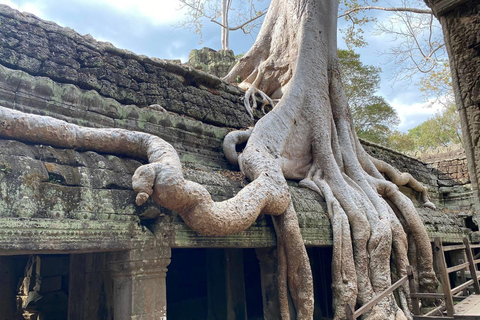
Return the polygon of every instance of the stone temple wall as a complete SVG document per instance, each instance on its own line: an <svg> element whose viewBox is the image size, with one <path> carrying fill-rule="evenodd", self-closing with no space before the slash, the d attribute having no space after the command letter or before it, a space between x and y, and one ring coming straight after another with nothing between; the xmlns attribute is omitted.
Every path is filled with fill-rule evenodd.
<svg viewBox="0 0 480 320"><path fill-rule="evenodd" d="M31 113L50 116L81 125L93 127L112 127L147 132L162 137L176 148L184 166L186 178L204 184L216 200L228 199L247 183L242 174L228 163L221 151L223 137L231 130L250 126L254 123L244 110L241 91L215 77L182 65L135 54L78 34L70 30L0 5L0 106ZM202 237L187 227L176 214L150 202L136 208L130 182L132 173L144 160L80 150L65 149L10 140L0 140L0 254L79 252L106 251L139 248L160 242L169 247L268 247L274 245L275 239L270 219L262 216L247 230L236 235L221 237ZM431 236L442 236L446 242L458 242L470 231L465 225L464 217L453 202L447 201L441 188L435 169L414 158L365 142L365 147L368 152L411 174L429 187L433 199L442 210L418 209ZM332 244L330 224L325 214L325 205L320 196L291 182L290 186L305 243L309 246L328 246ZM417 196L407 187L401 189L415 200ZM468 211L468 198L466 204L461 211Z"/></svg>
<svg viewBox="0 0 480 320"><path fill-rule="evenodd" d="M234 54L232 50L224 50L216 51L207 47L198 50L194 49L190 51L188 60L188 64L195 68L216 76L220 78L226 76L236 63L236 59Z"/></svg>
<svg viewBox="0 0 480 320"><path fill-rule="evenodd" d="M465 147L476 212L480 211L480 190L479 186L480 174L480 149L478 144L480 137L480 84L478 80L480 72L480 22L479 18L480 12L480 1L466 1L456 0L452 1L432 0L426 0L427 5L429 5L440 22L444 36L445 44L448 54L456 105L459 114L462 131L462 139ZM478 216L474 219L478 222Z"/></svg>
<svg viewBox="0 0 480 320"><path fill-rule="evenodd" d="M438 185L439 185L438 191L445 203L448 203L447 207L456 208L462 210L468 210L473 211L473 196L466 155L464 150L461 146L454 148L448 148L448 150L438 150L438 152L428 154L421 156L421 160L436 169Z"/></svg>
<svg viewBox="0 0 480 320"><path fill-rule="evenodd" d="M434 168L438 170L440 174L438 178L440 180L445 180L443 183L447 185L454 183L461 185L465 185L470 183L470 178L468 172L468 166L465 151L461 145L457 145L447 148L442 148L419 156L422 161L430 165Z"/></svg>

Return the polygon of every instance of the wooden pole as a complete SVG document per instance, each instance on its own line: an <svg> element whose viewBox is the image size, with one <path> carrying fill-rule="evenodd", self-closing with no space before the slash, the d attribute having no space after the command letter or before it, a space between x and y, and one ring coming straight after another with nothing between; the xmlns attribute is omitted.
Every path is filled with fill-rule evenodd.
<svg viewBox="0 0 480 320"><path fill-rule="evenodd" d="M480 287L475 265L472 252L470 245L470 244L467 238L463 238L463 241L465 245L465 249L468 262L469 262L469 268L473 282L474 288L474 290L476 294L480 294Z"/></svg>
<svg viewBox="0 0 480 320"><path fill-rule="evenodd" d="M450 283L447 271L447 267L442 243L440 238L436 237L434 240L434 251L438 269L440 274L440 277L442 285L442 289L445 296L445 302L446 306L447 316L453 317L454 311L453 297L452 296Z"/></svg>
<svg viewBox="0 0 480 320"><path fill-rule="evenodd" d="M421 315L419 300L415 295L416 291L416 288L414 280L414 275L413 270L411 266L407 266L407 271L409 286L409 288L411 296L412 306L414 315Z"/></svg>

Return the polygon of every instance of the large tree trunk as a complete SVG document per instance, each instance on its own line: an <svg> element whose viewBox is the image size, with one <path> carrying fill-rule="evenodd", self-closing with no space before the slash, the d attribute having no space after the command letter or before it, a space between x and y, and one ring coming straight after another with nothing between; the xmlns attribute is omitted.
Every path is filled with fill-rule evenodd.
<svg viewBox="0 0 480 320"><path fill-rule="evenodd" d="M344 318L343 308L346 303L363 305L391 284L391 264L397 278L406 274L406 265L411 264L418 270L421 290L434 291L437 283L432 268L432 256L429 238L413 205L408 198L399 192L397 187L383 178L381 172L390 175L391 180L404 184L408 183L415 189L423 193L427 205L432 206L426 197L426 190L410 176L401 176L385 163L371 158L365 153L356 136L346 98L341 84L337 58L336 33L337 1L295 1L279 0L272 3L257 41L225 79L231 81L239 76L245 81L240 85L252 92L262 92L274 98L282 98L276 107L255 126L243 154L267 147L269 153L280 160L281 169L286 178L301 180L301 184L322 194L327 202L334 235L333 279L334 301L337 318ZM382 319L410 317L408 309L407 288L402 289L399 309L392 296L385 299L370 313L370 319ZM418 250L414 261L408 261L407 233L403 230L408 230L411 240L410 249ZM243 163L240 155L239 160L242 169L248 175L248 164Z"/></svg>
<svg viewBox="0 0 480 320"><path fill-rule="evenodd" d="M431 8L441 23L448 53L456 104L460 117L463 140L468 161L468 169L473 191L476 212L475 221L480 224L478 213L480 212L480 150L478 142L480 138L480 80L480 35L480 1L454 1L444 2L437 0L424 0Z"/></svg>
<svg viewBox="0 0 480 320"><path fill-rule="evenodd" d="M173 147L156 136L124 130L83 128L51 118L35 116L0 108L0 136L66 147L96 150L107 153L123 153L147 157L150 163L138 168L133 178L133 188L138 192L136 204L143 204L150 196L161 205L178 213L190 227L202 234L211 235L229 234L248 228L260 213L273 215L278 247L278 268L277 273L282 319L290 319L288 295L293 299L297 319L313 319L313 287L311 269L285 178L293 179L321 194L326 201L333 232L333 294L336 319L345 319L344 304L363 305L392 284L392 278L405 276L407 264L413 265L418 274L421 291L434 291L437 285L432 266L432 254L428 235L411 201L399 191L395 184L407 184L423 194L428 206L425 189L409 175L401 175L390 166L367 155L357 139L341 82L336 53L337 2L330 0L273 0L256 43L226 78L232 80L239 76L244 79L243 86L251 93L259 90L280 100L274 109L260 120L252 130L229 133L225 140L224 151L229 160L240 165L241 170L252 182L231 199L216 204L203 186L184 179L179 159ZM411 318L408 306L408 287L401 287L398 303L392 295L385 298L367 315L368 319L400 319ZM235 144L247 141L246 147L239 156L235 150ZM392 182L386 180L383 175L387 175Z"/></svg>

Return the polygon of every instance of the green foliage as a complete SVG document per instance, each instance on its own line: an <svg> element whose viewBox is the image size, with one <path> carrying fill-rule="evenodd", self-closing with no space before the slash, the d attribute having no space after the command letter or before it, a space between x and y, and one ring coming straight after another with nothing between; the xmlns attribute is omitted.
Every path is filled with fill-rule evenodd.
<svg viewBox="0 0 480 320"><path fill-rule="evenodd" d="M429 148L435 148L439 146L446 146L453 144L461 143L460 133L460 125L459 116L455 106L452 104L439 113L438 113L433 117L412 129L408 133L414 143L416 150L424 152Z"/></svg>
<svg viewBox="0 0 480 320"><path fill-rule="evenodd" d="M378 88L380 79L379 74L381 70L377 67L365 65L360 61L360 55L350 50L337 50L344 88L351 109L354 126L359 137L388 147L403 152L425 152L427 149L461 143L461 137L459 117L454 104L447 103L445 109L438 113L433 117L405 133L396 130L400 120L396 111L382 97L375 95ZM441 90L439 86L444 85L443 95L450 87L450 75L446 64L446 69L432 72L429 77L423 80L423 89L430 91Z"/></svg>
<svg viewBox="0 0 480 320"><path fill-rule="evenodd" d="M370 141L382 144L387 144L389 136L400 121L396 111L383 98L374 94L378 90L380 78L379 75L381 69L376 67L365 65L361 62L359 55L350 50L338 50L338 55L340 67L342 74L342 81L351 111L354 124L358 136Z"/></svg>
<svg viewBox="0 0 480 320"><path fill-rule="evenodd" d="M407 153L413 151L414 151L414 143L411 137L406 133L395 130L388 138L388 142L384 145L390 148L398 151Z"/></svg>
<svg viewBox="0 0 480 320"><path fill-rule="evenodd" d="M371 22L376 22L377 18L362 14L358 13L362 11L355 11L359 9L359 8L375 4L379 1L377 0L341 0L339 10L340 13L347 12L351 12L351 13L344 15L343 18L350 23L346 28L341 28L339 31L343 33L343 38L348 48L351 50L356 47L364 47L368 44L364 37L364 31L362 28L362 26Z"/></svg>
<svg viewBox="0 0 480 320"><path fill-rule="evenodd" d="M406 152L418 152L422 153L430 149L448 146L452 144L457 144L462 143L461 138L459 115L454 104L451 104L431 118L419 125L409 130L408 133L394 132L389 138L388 146L399 151Z"/></svg>
<svg viewBox="0 0 480 320"><path fill-rule="evenodd" d="M373 96L371 102L363 107L354 109L352 113L358 136L370 141L382 144L388 144L388 137L392 134L392 129L399 125L400 120L396 111L381 97Z"/></svg>

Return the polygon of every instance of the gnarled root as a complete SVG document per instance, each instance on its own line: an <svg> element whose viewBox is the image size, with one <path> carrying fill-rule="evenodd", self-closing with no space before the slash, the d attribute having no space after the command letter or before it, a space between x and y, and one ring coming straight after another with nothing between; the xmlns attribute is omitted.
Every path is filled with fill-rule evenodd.
<svg viewBox="0 0 480 320"><path fill-rule="evenodd" d="M379 211L380 215L371 214L377 210L372 208L373 203L367 200L369 196L354 181L347 176L343 177L347 184L342 187L342 195L338 191L338 182L334 182L323 173L321 169L315 168L305 179L301 181L300 185L311 189L323 196L327 204L328 214L332 224L334 247L332 267L334 297L335 319L341 319L345 318L344 307L347 303L353 306L357 304L363 305L387 288L393 282L390 278L390 255L392 255L392 266L398 278L406 275L406 268L408 264L407 249L407 238L399 221L391 209L385 204L383 209ZM382 300L366 315L366 319L411 319L411 314L409 308L409 291L406 285L399 290L399 308L392 295ZM343 194L349 194L346 199Z"/></svg>
<svg viewBox="0 0 480 320"><path fill-rule="evenodd" d="M274 159L259 152L251 152L243 161L249 166L250 178L254 181L241 190L234 198L221 202L214 202L206 189L197 183L184 179L180 161L174 148L162 139L149 134L119 129L101 129L82 127L49 117L27 114L6 108L0 107L0 136L61 147L85 149L114 154L125 154L141 158L148 158L150 163L139 167L132 178L133 189L138 192L136 202L142 205L150 196L159 204L178 213L191 228L202 234L209 235L222 235L235 233L248 228L262 212L274 215L283 214L290 203L290 195L288 187L279 166Z"/></svg>
<svg viewBox="0 0 480 320"><path fill-rule="evenodd" d="M133 188L137 193L136 203L141 206L150 196L159 204L178 213L189 227L201 234L208 235L223 235L235 233L248 228L255 220L261 212L273 215L281 215L276 224L279 234L278 239L283 260L280 264L287 278L282 289L286 296L288 282L297 313L297 319L311 319L313 315L313 284L308 258L301 236L295 212L291 203L289 190L277 159L267 152L265 147L257 146L242 154L241 161L245 173L252 181L233 198L220 202L214 202L205 188L197 183L184 179L180 161L173 147L159 137L144 133L118 129L101 129L82 127L49 117L27 114L6 108L0 107L0 137L10 138L60 147L84 149L114 154L124 154L147 159L151 163L138 167L132 179ZM246 133L242 139L247 139L250 133ZM287 319L288 310L283 318Z"/></svg>
<svg viewBox="0 0 480 320"><path fill-rule="evenodd" d="M273 107L275 106L275 105L272 99L261 90L260 90L254 85L249 85L245 84L244 86L247 87L246 92L244 98L244 105L247 112L250 116L253 120L254 119L253 112L253 110L257 109L257 105L256 96L254 95L258 94L262 97L263 101L261 106L261 110L264 115L265 113L265 106L269 104Z"/></svg>
<svg viewBox="0 0 480 320"><path fill-rule="evenodd" d="M403 228L408 234L408 238L414 242L409 244L415 248L415 257L411 257L410 261L415 270L418 274L419 284L419 288L421 292L435 292L438 284L433 268L433 256L429 237L423 223L410 199L398 190L398 187L393 183L383 180L376 180L374 183L378 191L382 196L390 201L395 212L403 226Z"/></svg>
<svg viewBox="0 0 480 320"><path fill-rule="evenodd" d="M238 130L230 132L225 136L223 143L223 151L226 157L232 165L239 166L238 155L236 150L236 146L240 144L245 143L251 135L253 128L250 128L246 130Z"/></svg>
<svg viewBox="0 0 480 320"><path fill-rule="evenodd" d="M346 317L344 307L347 304L355 307L358 292L356 268L354 263L352 242L348 220L347 216L338 201L334 196L329 186L324 180L318 179L314 182L311 177L301 180L299 185L310 189L320 194L326 201L328 211L327 213L331 222L333 237L332 276L333 304L336 319L343 319Z"/></svg>
<svg viewBox="0 0 480 320"><path fill-rule="evenodd" d="M398 218L398 221L407 234L408 244L408 261L417 275L416 279L420 279L417 288L422 292L436 292L438 282L433 271L433 257L431 248L430 239L426 231L422 221L415 208L411 200L400 191L397 185L404 185L408 183L413 189L421 193L423 201L426 202L426 206L431 207L429 204L427 189L416 180L409 174L402 174L388 164L372 157L366 153L357 139L356 146L356 153L362 167L367 174L366 176L375 190L385 199L388 201L389 211ZM386 181L380 172L384 172L393 182ZM392 231L398 230L401 228L395 227ZM393 239L399 239L395 235ZM408 292L406 287L404 292ZM405 268L400 267L401 271ZM401 274L397 273L400 278Z"/></svg>
<svg viewBox="0 0 480 320"><path fill-rule="evenodd" d="M408 184L411 188L421 194L424 206L433 209L437 208L430 200L428 196L428 189L419 182L408 173L402 173L392 166L385 162L374 158L370 156L370 159L380 173L386 174L389 179L398 186L403 186Z"/></svg>

